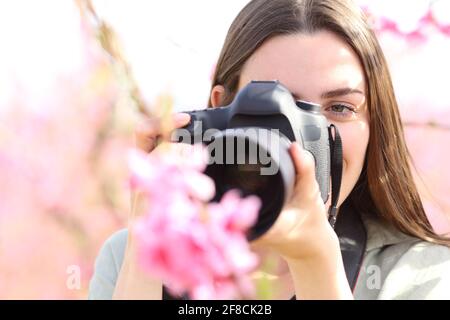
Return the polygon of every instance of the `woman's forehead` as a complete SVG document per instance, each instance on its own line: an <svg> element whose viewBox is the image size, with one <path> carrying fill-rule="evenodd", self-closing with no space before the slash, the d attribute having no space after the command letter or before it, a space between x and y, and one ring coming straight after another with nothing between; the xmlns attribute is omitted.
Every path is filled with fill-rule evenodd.
<svg viewBox="0 0 450 320"><path fill-rule="evenodd" d="M277 36L268 40L248 59L242 71L240 87L252 80L279 80L283 83L292 91L299 94L316 95L339 88L350 88L365 91L365 81L363 69L357 56L349 45L331 32L323 31L312 34L301 34L282 36Z"/></svg>

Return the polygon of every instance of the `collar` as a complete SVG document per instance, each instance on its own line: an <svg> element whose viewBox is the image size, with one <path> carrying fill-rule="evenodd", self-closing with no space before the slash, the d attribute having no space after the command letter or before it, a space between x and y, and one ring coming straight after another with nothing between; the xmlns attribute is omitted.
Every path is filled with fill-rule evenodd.
<svg viewBox="0 0 450 320"><path fill-rule="evenodd" d="M361 212L360 215L364 225L367 233L366 252L384 247L384 246L393 245L417 239L402 232L398 230L395 226L372 214Z"/></svg>

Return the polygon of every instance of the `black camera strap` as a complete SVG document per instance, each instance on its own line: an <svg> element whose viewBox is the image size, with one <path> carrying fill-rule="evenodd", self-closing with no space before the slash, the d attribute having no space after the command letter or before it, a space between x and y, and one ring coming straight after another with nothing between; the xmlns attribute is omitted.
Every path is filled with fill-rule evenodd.
<svg viewBox="0 0 450 320"><path fill-rule="evenodd" d="M342 256L346 274L350 286L354 291L359 274L365 252L367 236L365 227L360 216L355 207L351 199L347 198L341 206L338 220L337 218L337 208L342 179L343 163L343 154L342 141L338 130L336 126L330 124L329 129L329 140L331 160L331 181L332 187L331 198L331 202L328 219L330 224L334 229L339 239Z"/></svg>
<svg viewBox="0 0 450 320"><path fill-rule="evenodd" d="M343 160L342 141L338 130L333 124L328 127L329 133L329 140L331 160L331 191L331 204L329 208L329 222L333 228L335 227L337 215L337 206L340 193L342 174Z"/></svg>

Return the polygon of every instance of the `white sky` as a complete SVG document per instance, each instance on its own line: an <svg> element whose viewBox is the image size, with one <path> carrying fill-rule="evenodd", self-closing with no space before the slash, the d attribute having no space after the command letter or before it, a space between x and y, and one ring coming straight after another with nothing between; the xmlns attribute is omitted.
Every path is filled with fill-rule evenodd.
<svg viewBox="0 0 450 320"><path fill-rule="evenodd" d="M92 0L99 14L112 25L121 38L125 52L144 95L150 103L163 90L171 92L175 98L175 110L187 110L206 107L210 86L210 76L230 24L239 11L247 4L247 0ZM81 66L81 40L78 28L78 13L72 0L0 0L0 106L5 104L6 98L16 80L19 80L30 96L36 101L52 93L51 87L60 74L68 74ZM450 99L447 94L447 79L450 72L450 64L446 63L450 52L450 38L432 40L418 50L404 47L398 39L387 41L386 54L391 64L398 95L405 105L410 105L422 99L433 99L433 108L448 108ZM356 0L362 3L369 3L374 11L400 21L403 28L407 29L422 15L430 0ZM450 10L450 0L439 0L441 14ZM450 23L449 14L446 20Z"/></svg>
<svg viewBox="0 0 450 320"><path fill-rule="evenodd" d="M202 108L206 106L210 87L210 76L231 22L248 0L192 0L188 1L178 0L159 1L137 0L116 1L104 0L94 0L98 13L111 23L121 37L128 59L134 67L134 73L146 97L151 99L162 90L170 90L175 97L175 105L178 110L188 110L194 108Z"/></svg>
<svg viewBox="0 0 450 320"><path fill-rule="evenodd" d="M229 26L236 15L249 1L245 0L170 0L160 1L138 0L93 0L99 12L106 20L110 21L122 38L127 55L133 66L135 74L146 97L150 100L162 90L169 89L175 97L175 106L177 110L189 110L195 108L202 108L206 105L210 86L210 75L222 45ZM391 65L395 84L401 104L410 106L432 100L434 109L447 108L450 100L443 88L448 85L446 79L450 70L448 66L443 63L450 52L450 39L437 37L419 48L410 47L401 41L392 42L384 41L385 53ZM417 22L427 11L431 0L357 0L361 5L369 4L371 11L380 16L385 16L397 22L400 28L406 32L413 30L417 27ZM437 15L450 11L450 0L434 1L441 5ZM411 78L412 66L416 76ZM421 81L425 79L432 79L435 81Z"/></svg>

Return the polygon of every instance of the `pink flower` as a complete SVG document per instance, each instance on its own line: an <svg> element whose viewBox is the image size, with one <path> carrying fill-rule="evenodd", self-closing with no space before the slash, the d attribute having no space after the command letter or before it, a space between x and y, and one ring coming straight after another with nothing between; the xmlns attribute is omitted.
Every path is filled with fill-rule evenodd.
<svg viewBox="0 0 450 320"><path fill-rule="evenodd" d="M149 158L145 153L136 150L130 151L129 160L129 167L131 171L131 187L140 189L151 197L161 200L165 199L169 189L172 193L183 192L207 202L214 196L215 189L213 181L209 178L200 172L205 169L206 162L206 151L196 146L184 145L180 144L178 145L167 145L167 150L156 149Z"/></svg>
<svg viewBox="0 0 450 320"><path fill-rule="evenodd" d="M439 0L438 1L434 1L431 5L431 13L434 20L443 33L447 35L448 36L450 36L450 19L448 13L450 9L450 5L449 1Z"/></svg>
<svg viewBox="0 0 450 320"><path fill-rule="evenodd" d="M213 219L217 219L220 223L224 225L224 228L232 232L240 232L246 230L256 222L258 211L252 210L256 207L259 207L260 203L259 199L257 197L253 196L241 199L237 191L231 190L223 196L219 204L210 204L209 206Z"/></svg>
<svg viewBox="0 0 450 320"><path fill-rule="evenodd" d="M376 1L358 0L361 7L370 15L375 19L375 29L382 29L379 31L388 31L409 36L421 36L421 29L427 20L429 5L429 0L409 0L406 7L405 2L397 1L380 0Z"/></svg>
<svg viewBox="0 0 450 320"><path fill-rule="evenodd" d="M150 204L148 211L137 223L133 230L138 240L139 259L142 266L149 274L161 278L171 291L176 294L188 293L192 299L224 299L250 297L254 296L254 289L249 274L256 266L258 262L257 257L251 252L245 233L256 221L260 204L259 199L253 196L242 199L236 191L231 191L224 195L219 203L204 204L214 196L214 182L200 171L205 168L206 159L197 147L185 145L181 147L184 156L173 146L158 149L148 156L137 152L130 153L131 179L133 188L139 188L146 196Z"/></svg>
<svg viewBox="0 0 450 320"><path fill-rule="evenodd" d="M171 290L177 294L188 292L193 299L221 299L238 297L243 294L248 297L254 293L251 282L247 279L247 275L257 264L257 258L250 250L244 234L245 228L229 228L230 224L220 223L224 221L233 221L236 211L219 210L224 215L223 219L214 219L213 217L205 223L200 218L200 213L193 217L192 212L196 210L198 214L201 208L185 198L184 208L188 213L179 210L178 215L150 212L137 224L135 231L140 243L140 258L144 269L153 275L161 277ZM259 206L257 202L250 201L257 207L246 206L250 215L256 215ZM241 212L242 217L248 212ZM248 202L248 198L241 201ZM172 211L169 207L167 211Z"/></svg>

